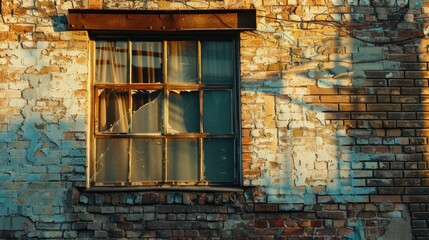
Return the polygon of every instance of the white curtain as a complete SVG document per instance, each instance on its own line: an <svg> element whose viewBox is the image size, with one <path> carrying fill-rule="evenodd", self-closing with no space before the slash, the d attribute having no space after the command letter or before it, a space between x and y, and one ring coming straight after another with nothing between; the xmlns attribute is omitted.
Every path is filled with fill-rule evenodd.
<svg viewBox="0 0 429 240"><path fill-rule="evenodd" d="M133 42L133 78L133 83L154 83L162 81L162 42Z"/></svg>
<svg viewBox="0 0 429 240"><path fill-rule="evenodd" d="M127 181L128 175L128 157L129 139L97 139L96 168L96 182L106 182ZM114 90L105 89L96 93L98 98L98 114L97 118L98 124L98 131L106 133L128 133L129 117L128 111L129 107L129 96L128 91ZM96 49L96 77L95 81L98 83L127 83L127 48L127 42L97 42Z"/></svg>
<svg viewBox="0 0 429 240"><path fill-rule="evenodd" d="M197 41L169 41L168 44L168 59L167 68L168 66L167 74L169 83L197 83L198 79L198 58Z"/></svg>

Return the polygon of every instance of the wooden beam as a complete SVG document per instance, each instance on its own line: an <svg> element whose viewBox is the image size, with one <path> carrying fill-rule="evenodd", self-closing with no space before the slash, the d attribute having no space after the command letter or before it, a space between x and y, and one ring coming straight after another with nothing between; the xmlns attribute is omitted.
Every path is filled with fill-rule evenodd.
<svg viewBox="0 0 429 240"><path fill-rule="evenodd" d="M105 10L83 9L70 9L68 15L68 30L89 31L151 31L169 32L176 31L191 31L200 30L204 31L211 30L234 30L239 31L252 30L256 29L256 9L229 9L207 10Z"/></svg>

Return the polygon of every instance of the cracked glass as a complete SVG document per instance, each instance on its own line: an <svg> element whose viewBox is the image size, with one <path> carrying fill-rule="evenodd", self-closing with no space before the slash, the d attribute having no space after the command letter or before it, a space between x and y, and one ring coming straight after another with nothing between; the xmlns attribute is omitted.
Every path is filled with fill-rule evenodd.
<svg viewBox="0 0 429 240"><path fill-rule="evenodd" d="M131 133L156 133L160 134L162 129L162 109L163 95L161 91L135 90L132 95L133 103L132 112L132 116Z"/></svg>
<svg viewBox="0 0 429 240"><path fill-rule="evenodd" d="M128 139L97 139L96 162L96 175L95 177L97 182L123 182L127 181L128 177L128 161L123 161L128 159L129 150Z"/></svg>
<svg viewBox="0 0 429 240"><path fill-rule="evenodd" d="M164 148L162 139L149 140L145 139L132 139L131 164L131 181L137 182L146 181L162 181L162 165L163 153L162 149Z"/></svg>

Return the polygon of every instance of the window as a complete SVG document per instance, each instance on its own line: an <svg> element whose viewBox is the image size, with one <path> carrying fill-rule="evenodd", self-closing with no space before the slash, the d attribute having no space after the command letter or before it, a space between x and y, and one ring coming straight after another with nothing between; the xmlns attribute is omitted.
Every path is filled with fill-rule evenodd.
<svg viewBox="0 0 429 240"><path fill-rule="evenodd" d="M198 36L179 35L170 36L158 34L158 38L150 37L93 37L91 42L92 76L90 93L92 101L90 113L90 131L89 182L90 186L201 185L237 185L239 180L238 146L239 140L238 102L237 33L195 34Z"/></svg>

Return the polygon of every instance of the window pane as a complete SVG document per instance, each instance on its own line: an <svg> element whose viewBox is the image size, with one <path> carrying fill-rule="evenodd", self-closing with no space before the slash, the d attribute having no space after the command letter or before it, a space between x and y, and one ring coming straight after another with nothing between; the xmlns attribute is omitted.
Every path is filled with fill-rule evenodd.
<svg viewBox="0 0 429 240"><path fill-rule="evenodd" d="M187 140L169 139L168 142L168 152L167 150L168 158L167 177L168 181L198 181L198 166L199 168L198 159L198 140L193 139L191 140Z"/></svg>
<svg viewBox="0 0 429 240"><path fill-rule="evenodd" d="M209 91L203 91L203 129L205 133L228 133L232 132L232 111L231 107L232 101L232 91L211 90Z"/></svg>
<svg viewBox="0 0 429 240"><path fill-rule="evenodd" d="M234 49L232 41L204 41L201 46L202 48L202 79L203 83L213 84L232 83L234 75Z"/></svg>
<svg viewBox="0 0 429 240"><path fill-rule="evenodd" d="M137 90L132 93L133 104L132 123L131 128L131 132L136 133L161 133L162 123L162 107L163 95L161 91Z"/></svg>
<svg viewBox="0 0 429 240"><path fill-rule="evenodd" d="M162 42L134 42L132 46L133 46L132 57L132 83L151 83L162 82Z"/></svg>
<svg viewBox="0 0 429 240"><path fill-rule="evenodd" d="M131 163L131 181L162 181L162 163L163 155L162 157L163 147L162 140L145 140L136 139L132 140Z"/></svg>
<svg viewBox="0 0 429 240"><path fill-rule="evenodd" d="M203 172L204 180L218 182L234 182L234 172L235 171L234 164L235 164L234 157L234 139L204 139L203 144L204 168Z"/></svg>
<svg viewBox="0 0 429 240"><path fill-rule="evenodd" d="M128 43L125 41L116 41L118 42L110 41L97 41L96 43L95 60L96 58L95 67L95 83L127 83L128 81L127 75L128 71L128 58L127 60L128 52Z"/></svg>
<svg viewBox="0 0 429 240"><path fill-rule="evenodd" d="M169 41L168 44L168 64L167 62L168 69L167 74L169 83L197 83L198 81L197 60L198 62L197 53L197 41Z"/></svg>
<svg viewBox="0 0 429 240"><path fill-rule="evenodd" d="M168 120L170 134L199 132L199 91L171 91L169 94L169 122Z"/></svg>
<svg viewBox="0 0 429 240"><path fill-rule="evenodd" d="M96 139L96 178L97 182L126 182L128 174L128 139Z"/></svg>
<svg viewBox="0 0 429 240"><path fill-rule="evenodd" d="M124 133L128 132L129 121L128 114L129 110L128 103L128 92L125 90L116 90L107 89L103 90L98 90L98 113L97 117L98 125L97 124L99 132L112 133Z"/></svg>

